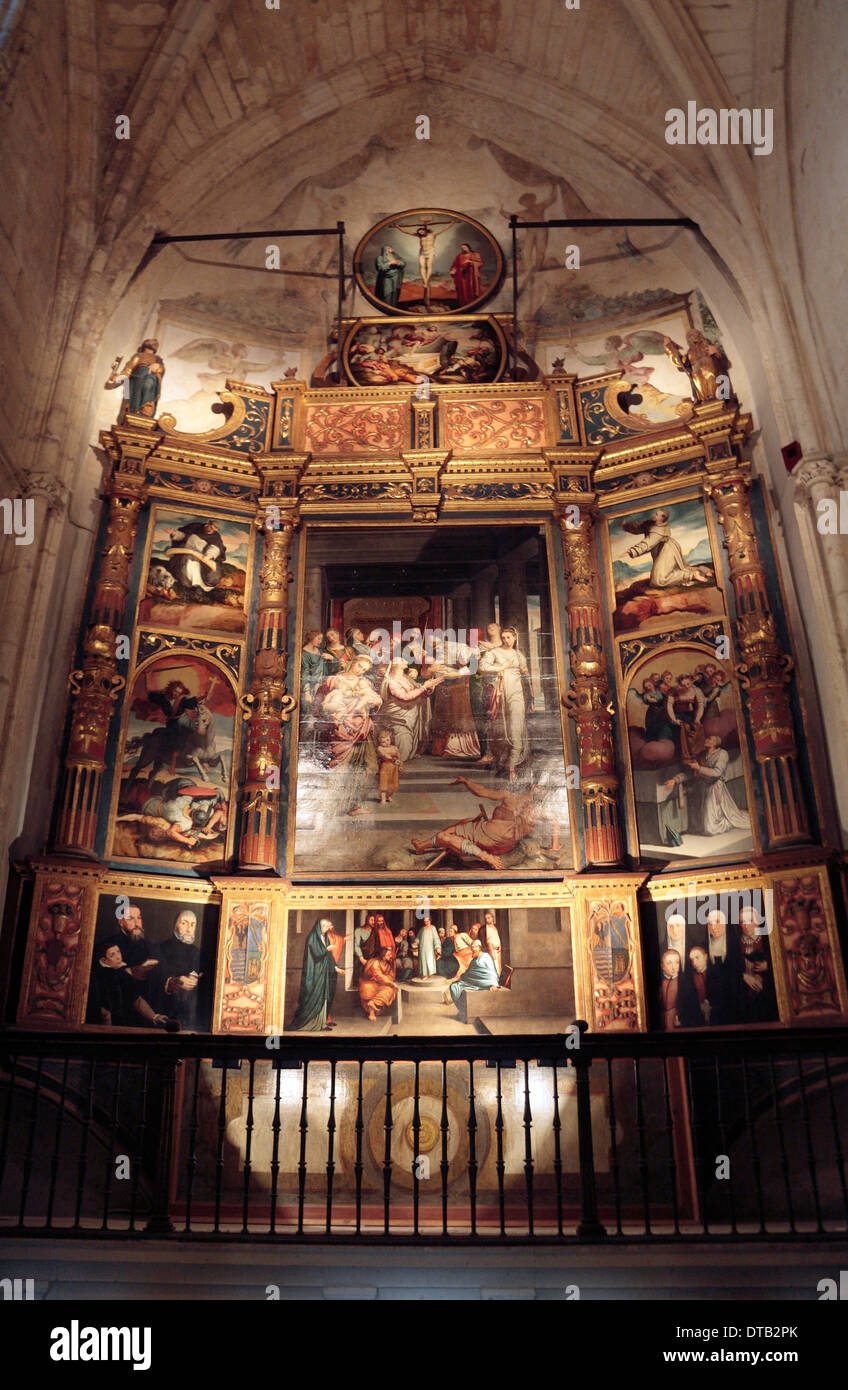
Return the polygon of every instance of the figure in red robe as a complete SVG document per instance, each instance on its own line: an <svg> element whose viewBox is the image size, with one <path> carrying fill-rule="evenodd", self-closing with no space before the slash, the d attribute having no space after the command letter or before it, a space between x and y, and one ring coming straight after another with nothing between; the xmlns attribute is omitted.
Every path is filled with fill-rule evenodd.
<svg viewBox="0 0 848 1390"><path fill-rule="evenodd" d="M454 281L457 306L462 307L480 298L482 293L482 272L483 264L482 257L477 251L472 251L468 243L463 243L451 266L450 273Z"/></svg>

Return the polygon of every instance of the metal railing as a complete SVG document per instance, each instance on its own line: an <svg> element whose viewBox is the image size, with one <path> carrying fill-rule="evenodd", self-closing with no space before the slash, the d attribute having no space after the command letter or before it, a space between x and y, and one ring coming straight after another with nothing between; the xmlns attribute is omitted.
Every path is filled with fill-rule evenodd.
<svg viewBox="0 0 848 1390"><path fill-rule="evenodd" d="M848 1032L812 1029L702 1036L588 1034L581 1023L565 1035L492 1039L254 1038L7 1033L0 1042L0 1233L58 1237L152 1235L194 1239L308 1241L504 1241L513 1242L844 1239L848 1224L844 1133L848 1122Z"/></svg>

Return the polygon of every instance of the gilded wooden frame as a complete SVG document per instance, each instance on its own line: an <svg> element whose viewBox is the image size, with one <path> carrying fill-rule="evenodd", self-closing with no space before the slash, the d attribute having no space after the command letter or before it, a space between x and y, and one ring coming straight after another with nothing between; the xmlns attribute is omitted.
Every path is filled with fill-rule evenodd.
<svg viewBox="0 0 848 1390"><path fill-rule="evenodd" d="M623 779L629 851L637 858L643 857L636 806L634 774L627 735L627 697L633 683L633 675L624 674L621 652L623 643L637 641L646 636L668 638L676 650L689 649L703 657L709 644L699 633L706 628L717 628L728 638L731 655L723 664L729 667L731 695L738 730L753 848L708 859L675 859L666 866L673 873L683 866L708 868L711 863L743 863L762 850L757 798L748 743L747 720L734 667L734 637L728 602L728 587L720 556L720 544L712 508L699 487L682 487L672 479L664 489L656 483L639 492L645 494L639 502L632 492L608 502L599 513L603 572L602 579L609 639L613 650L613 666L622 760L628 774ZM698 616L681 613L645 630L617 634L614 628L615 590L610 532L612 523L632 513L647 510L653 501L665 507L697 499L703 506L715 575L715 586L721 597L723 611L716 615ZM641 652L629 669L633 672L642 660ZM653 646L659 661L663 647ZM649 643L644 649L645 653L653 648ZM718 660L712 648L712 660Z"/></svg>
<svg viewBox="0 0 848 1390"><path fill-rule="evenodd" d="M367 245L385 228L392 227L400 219L426 219L446 216L473 229L494 253L496 269L491 284L476 300L449 312L455 314L473 311L492 297L498 290L503 278L505 267L503 252L491 232L473 218L444 208L418 208L402 210L381 220L369 229L360 240L353 254L352 263L353 272L357 287L364 298L378 309L384 312L391 310L393 306L381 299L366 285L362 271L362 259ZM397 305L397 312L413 314L418 310L404 311Z"/></svg>
<svg viewBox="0 0 848 1390"><path fill-rule="evenodd" d="M532 514L519 517L513 515L478 516L467 520L440 516L434 527L460 526L464 528L475 525L488 528L499 526L538 525L545 539L547 572L552 620L556 673L560 694L567 688L564 659L565 629L559 607L556 566L552 547L559 545L550 516ZM304 522L300 539L296 585L297 601L297 617L295 627L293 694L300 705L300 666L298 658L303 642L306 561L309 529L358 530L364 526L397 528L401 524L413 532L416 528L412 520L369 518L346 522L308 517ZM297 873L294 866L300 724L297 719L292 726L289 749L289 801L287 817L285 874L291 879L307 880L315 876L306 872ZM563 789L567 792L573 866L578 867L581 859L579 827L582 823L582 805L579 792L568 786L567 768L576 764L568 757L574 744L566 713L560 697L559 716L562 742L564 778ZM330 883L342 880L370 880L381 882L398 876L391 873L381 875L365 870L359 875L327 875L323 881ZM431 881L457 877L456 873L435 871ZM556 871L539 871L540 879L555 877ZM492 877L491 882L511 881Z"/></svg>

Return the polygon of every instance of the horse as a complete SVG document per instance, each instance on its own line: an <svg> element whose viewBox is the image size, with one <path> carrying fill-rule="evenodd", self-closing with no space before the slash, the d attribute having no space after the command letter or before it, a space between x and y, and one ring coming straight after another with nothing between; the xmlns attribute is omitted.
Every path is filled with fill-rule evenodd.
<svg viewBox="0 0 848 1390"><path fill-rule="evenodd" d="M226 785L227 773L223 755L216 748L214 728L214 714L202 701L198 706L194 728L180 727L176 743L171 730L166 727L158 727L127 742L126 752L131 754L140 748L139 756L129 776L128 789L132 787L144 769L153 766L148 780L151 784L165 767L172 771L180 767L194 766L204 781L217 766L220 770L220 781Z"/></svg>

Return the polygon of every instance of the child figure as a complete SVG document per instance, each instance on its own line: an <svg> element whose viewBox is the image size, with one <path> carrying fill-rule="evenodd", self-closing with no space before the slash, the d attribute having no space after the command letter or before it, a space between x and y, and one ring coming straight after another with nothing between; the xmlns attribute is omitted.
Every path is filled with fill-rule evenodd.
<svg viewBox="0 0 848 1390"><path fill-rule="evenodd" d="M383 729L378 732L376 752L378 761L378 770L377 774L381 805L393 802L393 793L397 790L399 781L399 750L392 740L391 729Z"/></svg>

